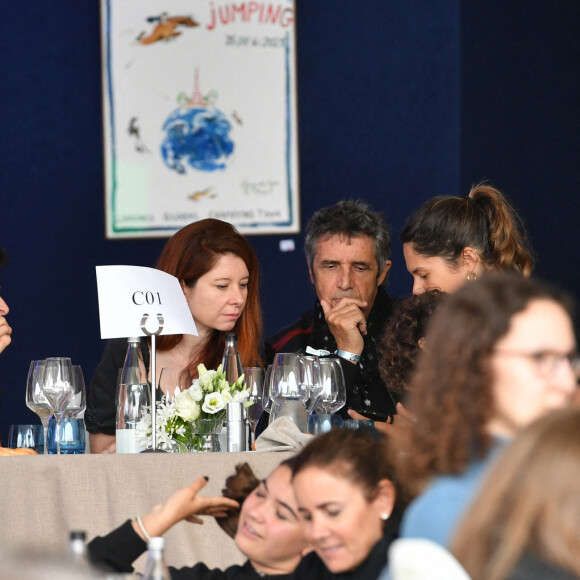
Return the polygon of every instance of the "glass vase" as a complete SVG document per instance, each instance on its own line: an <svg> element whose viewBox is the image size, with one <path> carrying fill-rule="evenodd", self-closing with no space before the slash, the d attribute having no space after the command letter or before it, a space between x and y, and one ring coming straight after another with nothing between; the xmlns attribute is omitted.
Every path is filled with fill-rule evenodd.
<svg viewBox="0 0 580 580"><path fill-rule="evenodd" d="M218 418L200 418L192 423L192 431L194 435L188 448L190 452L221 452L220 436L222 428L223 417Z"/></svg>

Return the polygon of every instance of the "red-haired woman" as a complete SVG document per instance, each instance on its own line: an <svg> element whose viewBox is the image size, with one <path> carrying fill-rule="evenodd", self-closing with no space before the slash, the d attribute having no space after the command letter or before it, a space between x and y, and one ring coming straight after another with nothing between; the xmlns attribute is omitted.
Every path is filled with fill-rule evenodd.
<svg viewBox="0 0 580 580"><path fill-rule="evenodd" d="M262 319L258 289L259 265L255 252L247 241L231 224L215 219L206 219L188 225L172 236L165 246L156 267L178 278L196 324L198 335L174 335L160 336L157 341L156 373L165 367L189 368L193 377L197 376L197 365L202 363L209 369L216 368L222 360L226 332L235 332L238 336L238 346L243 366L254 366L260 362L259 350L262 331ZM85 419L90 435L91 452L113 452L115 437L116 385L118 369L122 368L127 344L126 339L114 339L107 344L88 391ZM142 338L142 349L146 365L149 366L149 351L147 341Z"/></svg>

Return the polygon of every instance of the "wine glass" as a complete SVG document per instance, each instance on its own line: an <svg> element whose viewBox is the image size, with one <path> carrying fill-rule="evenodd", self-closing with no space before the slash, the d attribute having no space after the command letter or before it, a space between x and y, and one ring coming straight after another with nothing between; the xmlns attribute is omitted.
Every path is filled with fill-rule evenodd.
<svg viewBox="0 0 580 580"><path fill-rule="evenodd" d="M246 367L244 370L245 380L246 386L249 392L249 401L254 403L246 409L248 420L250 424L252 435L255 431L257 422L263 412L263 391L265 375L264 369L260 367Z"/></svg>
<svg viewBox="0 0 580 580"><path fill-rule="evenodd" d="M64 411L63 417L72 419L75 418L86 409L86 390L84 378L81 366L79 365L72 365L72 370L73 392Z"/></svg>
<svg viewBox="0 0 580 580"><path fill-rule="evenodd" d="M272 407L270 413L270 425L278 418L284 415L290 417L303 433L308 430L306 409L304 403L304 359L301 354L291 353L276 353L272 367L269 396L272 401Z"/></svg>
<svg viewBox="0 0 580 580"><path fill-rule="evenodd" d="M321 387L320 380L320 365L319 358L315 356L307 355L303 357L304 364L302 381L303 401L308 415L312 414Z"/></svg>
<svg viewBox="0 0 580 580"><path fill-rule="evenodd" d="M272 376L272 366L271 364L267 367L265 375L262 398L262 407L265 412L270 413L271 405L270 391L270 387Z"/></svg>
<svg viewBox="0 0 580 580"><path fill-rule="evenodd" d="M323 414L332 414L342 408L346 403L346 390L344 376L339 360L336 358L329 357L319 359L320 369L320 389L314 407L316 413Z"/></svg>
<svg viewBox="0 0 580 580"><path fill-rule="evenodd" d="M303 386L302 380L304 371L303 370L304 362L303 355L295 353L276 353L271 372L270 392L269 396L273 400L277 398L285 397L298 398L302 400L303 396L302 390Z"/></svg>
<svg viewBox="0 0 580 580"><path fill-rule="evenodd" d="M46 362L43 360L33 360L30 364L27 380L26 389L26 406L38 415L42 424L44 436L44 454L47 454L48 429L49 421L53 413L52 407L43 390L45 368Z"/></svg>
<svg viewBox="0 0 580 580"><path fill-rule="evenodd" d="M70 399L74 393L73 376L71 359L67 357L51 357L46 359L45 364L44 379L42 385L42 389L50 405L56 421L56 431L57 454L60 454L60 437L61 423L64 416L64 413Z"/></svg>

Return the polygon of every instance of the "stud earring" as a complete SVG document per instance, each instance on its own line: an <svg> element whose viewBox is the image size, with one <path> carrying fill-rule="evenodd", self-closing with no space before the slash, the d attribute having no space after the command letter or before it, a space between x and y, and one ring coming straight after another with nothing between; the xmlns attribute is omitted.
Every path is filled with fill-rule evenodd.
<svg viewBox="0 0 580 580"><path fill-rule="evenodd" d="M391 516L390 515L389 513L384 513L382 514L381 515L381 519L384 521L389 520L387 519Z"/></svg>

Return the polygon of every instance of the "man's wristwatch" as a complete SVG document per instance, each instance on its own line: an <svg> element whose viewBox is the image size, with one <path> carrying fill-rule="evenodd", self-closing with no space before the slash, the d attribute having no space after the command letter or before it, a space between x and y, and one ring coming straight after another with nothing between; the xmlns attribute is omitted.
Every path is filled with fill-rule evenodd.
<svg viewBox="0 0 580 580"><path fill-rule="evenodd" d="M356 363L360 363L361 357L361 355L355 354L341 349L337 349L334 354L346 360L351 361Z"/></svg>

